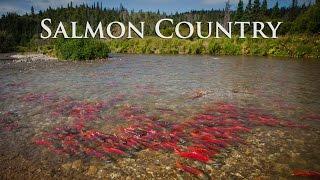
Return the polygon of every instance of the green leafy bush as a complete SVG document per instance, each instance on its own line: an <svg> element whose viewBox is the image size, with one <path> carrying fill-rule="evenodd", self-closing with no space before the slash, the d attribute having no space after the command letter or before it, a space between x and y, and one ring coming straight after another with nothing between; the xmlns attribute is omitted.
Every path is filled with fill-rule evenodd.
<svg viewBox="0 0 320 180"><path fill-rule="evenodd" d="M209 43L208 47L209 51L210 54L215 55L219 55L221 50L221 45L215 40L211 40Z"/></svg>
<svg viewBox="0 0 320 180"><path fill-rule="evenodd" d="M55 48L56 56L61 59L68 60L90 60L109 57L108 56L109 51L110 52L108 45L104 42L100 40L90 39L58 39L54 44Z"/></svg>

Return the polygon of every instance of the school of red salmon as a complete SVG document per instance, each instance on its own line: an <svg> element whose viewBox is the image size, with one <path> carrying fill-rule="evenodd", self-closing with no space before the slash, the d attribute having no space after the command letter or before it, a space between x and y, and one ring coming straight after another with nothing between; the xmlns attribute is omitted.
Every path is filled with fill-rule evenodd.
<svg viewBox="0 0 320 180"><path fill-rule="evenodd" d="M151 115L138 106L132 105L125 105L116 112L117 118L125 122L130 122L130 125L118 129L117 133L110 133L110 134L93 129L88 126L88 122L97 121L102 119L106 120L113 117L103 117L101 113L114 106L125 98L122 94L108 101L97 101L93 102L77 101L70 98L60 98L53 93L36 94L30 93L19 98L20 100L30 103L50 104L48 110L53 119L60 116L71 117L74 121L70 124L61 125L41 134L41 136L34 139L34 143L51 151L59 155L64 155L94 158L112 162L120 158L130 157L134 157L136 153L142 150L147 149L169 153L173 153L183 158L207 164L212 163L216 155L220 153L223 149L240 144L244 144L243 135L250 132L253 128L260 126L281 127L288 128L308 128L308 126L299 124L289 120L280 119L271 115L266 114L258 109L247 107L238 107L234 104L222 102L214 103L204 106L200 113L194 114L191 117L180 122L174 122ZM16 114L7 111L0 119L0 124L3 130L9 131L20 126L19 124L13 121L11 117ZM201 170L178 161L176 164L177 169L195 176L200 177L205 176L204 172ZM319 172L301 170L292 171L294 176L314 176L319 177ZM309 115L301 118L309 120L320 120L319 115ZM160 108L156 110L161 113L164 111L174 114L174 110Z"/></svg>

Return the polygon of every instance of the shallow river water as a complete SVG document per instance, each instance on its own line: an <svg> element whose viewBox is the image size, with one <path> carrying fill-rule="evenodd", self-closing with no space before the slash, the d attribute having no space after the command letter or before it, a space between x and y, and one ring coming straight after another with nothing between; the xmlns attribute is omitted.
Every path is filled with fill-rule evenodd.
<svg viewBox="0 0 320 180"><path fill-rule="evenodd" d="M261 57L166 56L146 55L123 55L115 54L108 60L92 62L72 62L50 61L24 62L0 61L0 179L42 178L57 179L63 178L76 179L100 178L107 179L224 179L252 179L256 178L269 179L280 177L298 179L302 176L315 175L320 171L320 63L312 60L277 59Z"/></svg>

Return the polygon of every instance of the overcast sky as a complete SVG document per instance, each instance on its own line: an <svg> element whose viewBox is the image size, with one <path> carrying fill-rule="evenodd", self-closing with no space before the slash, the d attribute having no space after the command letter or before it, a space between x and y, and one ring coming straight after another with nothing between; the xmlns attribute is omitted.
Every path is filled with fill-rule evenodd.
<svg viewBox="0 0 320 180"><path fill-rule="evenodd" d="M180 12L192 10L211 9L222 9L225 5L225 0L72 0L73 3L74 4L80 4L84 3L91 4L98 1L103 3L103 7L119 7L121 2L126 8L130 10L134 9L135 10L154 11L161 10L159 11L169 12L169 13L178 11ZM47 9L49 6L54 7L62 6L66 7L71 0L0 0L0 14L8 12L16 12L20 14L30 12L31 6L34 6L36 13L37 11ZM282 6L288 6L291 0L278 0ZM234 9L238 1L239 0L230 0ZM277 0L269 0L269 6L273 6ZM299 1L308 2L312 0L297 0ZM244 0L245 4L248 0Z"/></svg>

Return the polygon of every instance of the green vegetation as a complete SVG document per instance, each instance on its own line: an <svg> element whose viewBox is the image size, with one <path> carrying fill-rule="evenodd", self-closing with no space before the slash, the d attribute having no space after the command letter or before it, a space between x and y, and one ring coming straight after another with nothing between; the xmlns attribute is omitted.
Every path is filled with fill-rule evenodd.
<svg viewBox="0 0 320 180"><path fill-rule="evenodd" d="M108 42L111 52L115 53L160 54L199 54L222 55L241 55L264 56L290 57L301 58L320 58L320 36L309 37L307 36L299 36L285 36L278 39L243 39L235 38L229 39L229 38L198 40L167 39L148 37L144 39L114 40Z"/></svg>
<svg viewBox="0 0 320 180"><path fill-rule="evenodd" d="M309 8L309 9L296 19L292 25L292 31L296 33L304 33L315 34L320 32L320 2L317 3L317 4Z"/></svg>
<svg viewBox="0 0 320 180"><path fill-rule="evenodd" d="M98 40L90 39L58 39L58 40L54 42L54 51L56 56L61 59L68 60L90 60L95 59L104 58L108 57L108 54L110 51L106 43L102 41Z"/></svg>
<svg viewBox="0 0 320 180"><path fill-rule="evenodd" d="M272 8L268 8L271 0L252 0L247 1L239 0L238 6L235 11L230 12L230 21L258 21L285 22L280 27L278 31L279 39L228 39L224 38L220 39L209 39L203 40L191 38L190 40L173 39L167 40L154 37L155 36L154 27L158 20L164 18L172 18L175 23L183 21L188 21L194 24L197 22L218 21L223 22L225 10L194 10L187 12L169 14L157 12L129 11L121 5L119 8L103 8L100 3L95 3L91 6L84 4L74 7L72 3L65 7L61 7L54 9L50 7L44 11L35 12L35 10L32 6L30 14L21 15L10 13L3 15L0 19L0 52L23 51L37 51L57 56L64 59L82 59L101 58L106 57L109 51L108 47L104 41L94 40L42 40L39 36L42 30L39 22L46 17L52 19L52 29L55 29L59 21L66 22L77 21L79 27L84 27L87 21L94 25L101 21L103 25L115 21L120 21L127 25L129 21L136 25L141 21L145 22L145 35L150 37L143 39L119 40L108 41L111 51L125 53L186 54L240 55L278 56L293 57L308 57L319 58L320 8L320 1L316 0L313 4L298 4L296 0L292 0L292 5L289 7L280 7L278 2ZM171 34L173 30L171 23L163 25L161 31L166 35ZM116 33L120 30L116 28L111 30ZM181 28L182 33L188 30ZM235 29L234 34L240 34ZM67 27L67 31L70 31L70 27ZM205 34L207 28L203 28Z"/></svg>

